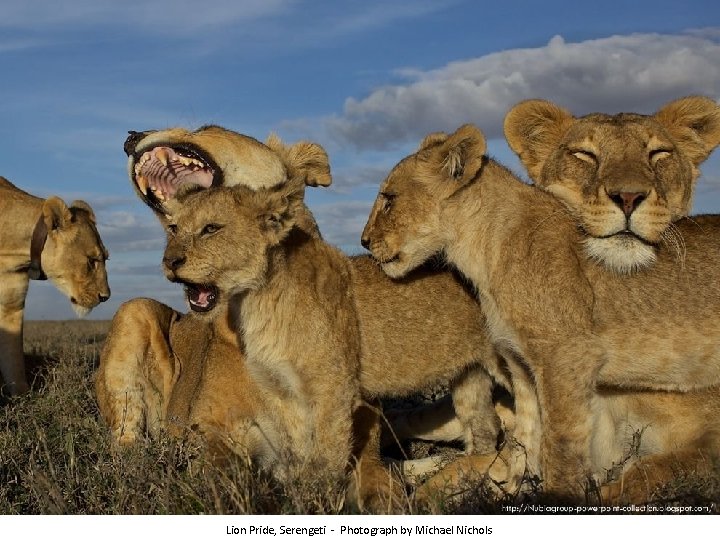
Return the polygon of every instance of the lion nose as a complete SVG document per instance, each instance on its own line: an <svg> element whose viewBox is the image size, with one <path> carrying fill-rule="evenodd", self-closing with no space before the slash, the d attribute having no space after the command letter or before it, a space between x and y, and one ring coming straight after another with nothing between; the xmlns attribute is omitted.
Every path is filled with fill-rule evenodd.
<svg viewBox="0 0 720 540"><path fill-rule="evenodd" d="M608 195L611 200L622 210L626 217L629 217L647 197L647 193L639 192L609 192Z"/></svg>
<svg viewBox="0 0 720 540"><path fill-rule="evenodd" d="M168 256L163 258L163 262L166 267L171 270L176 270L186 262L186 257L182 256Z"/></svg>
<svg viewBox="0 0 720 540"><path fill-rule="evenodd" d="M98 298L101 303L104 302L106 302L110 297L108 293L108 295L104 294L100 294L99 293Z"/></svg>
<svg viewBox="0 0 720 540"><path fill-rule="evenodd" d="M370 241L368 237L367 236L363 236L361 239L361 244L365 249L369 249Z"/></svg>

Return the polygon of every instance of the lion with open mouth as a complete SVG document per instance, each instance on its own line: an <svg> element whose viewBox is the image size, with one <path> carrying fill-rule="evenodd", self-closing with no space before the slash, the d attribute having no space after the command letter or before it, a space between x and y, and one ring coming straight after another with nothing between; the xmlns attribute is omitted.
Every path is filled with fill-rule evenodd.
<svg viewBox="0 0 720 540"><path fill-rule="evenodd" d="M424 268L404 280L390 280L369 256L349 257L362 338L362 354L359 376L363 394L372 405L359 407L353 420L359 501L381 510L371 499L400 495L387 489L391 478L379 459L379 423L376 397L408 396L450 379L455 390L454 408L460 427L457 436L464 441L468 452L494 450L500 433L500 422L491 404L492 377L504 380L487 340L479 306L466 286L451 272ZM261 443L253 427L258 407L256 386L246 369L244 356L228 320L226 300L214 281L192 280L183 283L191 313L185 316L151 299L135 299L123 305L116 315L101 358L96 387L101 410L112 429L114 441L131 445L146 433L166 429L177 433L196 425L216 454L224 455L229 451L244 454ZM125 145L130 180L136 193L156 214L171 236L170 209L179 192L193 185L200 189L245 185L253 189L272 189L297 178L309 186L328 186L331 182L328 158L320 146L305 141L286 146L273 136L265 143L213 125L191 132L180 128L131 133ZM319 236L317 225L308 211L297 216L299 229ZM426 427L424 437L435 438L439 434ZM212 322L204 320L207 314L215 317Z"/></svg>

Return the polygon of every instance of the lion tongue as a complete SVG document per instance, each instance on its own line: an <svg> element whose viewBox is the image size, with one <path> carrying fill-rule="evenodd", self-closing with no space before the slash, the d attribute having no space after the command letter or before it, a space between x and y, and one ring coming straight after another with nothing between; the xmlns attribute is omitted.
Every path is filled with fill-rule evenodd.
<svg viewBox="0 0 720 540"><path fill-rule="evenodd" d="M213 307L216 300L216 293L214 288L198 285L186 286L186 294L189 302L192 309L202 311L210 310Z"/></svg>

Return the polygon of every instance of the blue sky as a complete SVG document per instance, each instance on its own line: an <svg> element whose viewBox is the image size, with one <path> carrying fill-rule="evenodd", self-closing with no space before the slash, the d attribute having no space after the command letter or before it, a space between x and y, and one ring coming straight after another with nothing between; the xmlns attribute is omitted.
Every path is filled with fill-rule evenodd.
<svg viewBox="0 0 720 540"><path fill-rule="evenodd" d="M198 1L0 0L0 98L1 174L26 190L42 196L57 194L68 200L84 198L96 209L101 233L111 253L109 268L112 299L92 312L92 318L110 318L121 302L136 296L150 296L184 309L181 290L163 280L160 264L164 236L150 211L135 198L128 181L122 144L128 131L216 123L263 140L273 131L289 142L307 138L323 145L329 152L335 185L325 190L310 190L308 197L326 239L348 251L359 251L359 237L378 185L389 169L429 131L452 130L464 122L474 122L488 135L490 153L518 172L522 170L502 138L501 121L509 107L525 98L548 98L576 113L632 111L650 113L669 100L693 93L720 99L720 4L716 1L670 1L540 2L456 0L361 0L212 0ZM28 319L61 319L74 317L68 302L48 284L32 283L27 312ZM697 212L720 211L720 151L705 163L694 206Z"/></svg>

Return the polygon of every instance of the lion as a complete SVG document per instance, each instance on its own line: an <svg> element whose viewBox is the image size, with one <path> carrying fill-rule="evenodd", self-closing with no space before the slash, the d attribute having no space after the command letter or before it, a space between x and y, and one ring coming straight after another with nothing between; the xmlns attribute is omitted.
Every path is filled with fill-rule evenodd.
<svg viewBox="0 0 720 540"><path fill-rule="evenodd" d="M252 190L244 186L220 187L210 190L192 186L184 189L168 203L169 235L163 259L164 272L169 280L183 284L188 302L195 313L226 315L218 306L228 305L230 326L240 335L247 369L259 392L254 422L264 445L256 457L283 478L300 477L310 471L323 471L333 478L340 478L350 461L352 417L360 404L359 371L360 339L347 258L317 236L295 226L304 213L303 199L305 183L296 180L276 189Z"/></svg>
<svg viewBox="0 0 720 540"><path fill-rule="evenodd" d="M0 372L5 383L4 392L13 397L28 391L23 354L23 315L29 280L50 280L70 301L77 314L82 317L101 302L108 300L110 295L105 265L108 253L97 231L94 212L85 201L73 201L69 207L58 197L40 198L23 191L4 178L0 176L0 226L3 230L0 257Z"/></svg>
<svg viewBox="0 0 720 540"><path fill-rule="evenodd" d="M506 115L504 129L507 142L520 158L534 183L563 201L585 233L583 243L587 254L611 270L622 274L635 272L652 264L660 245L673 250L681 257L684 246L673 222L688 216L700 165L720 143L720 106L713 100L705 97L693 96L671 101L651 116L629 113L611 115L596 113L576 118L563 108L545 100L529 100L517 104Z"/></svg>
<svg viewBox="0 0 720 540"><path fill-rule="evenodd" d="M185 316L151 299L136 299L122 305L114 317L103 351L96 379L96 391L101 413L111 427L113 440L121 444L132 444L147 431L152 435L163 428L178 433L194 425L204 435L214 454L241 453L257 444L251 440L257 390L244 365L243 354L223 315L208 323L192 311ZM494 366L494 354L485 333L482 314L468 287L452 272L423 267L403 280L390 280L369 256L350 257L353 287L360 324L363 350L360 365L360 384L369 401L373 397L405 396L449 379L456 384L473 379L475 392L455 395L455 411L463 427L459 432L469 453L495 450L501 427L490 400L492 384L482 365ZM153 209L163 223L167 224L165 202L157 200L149 184L160 185L160 177L137 181L138 162L153 165L147 170L161 170L152 160L158 153L175 171L190 156L212 168L215 186L250 183L254 177L262 179L255 189L266 188L301 177L307 185L328 185L331 181L327 156L317 144L301 142L287 147L272 136L267 145L215 125L192 132L174 128L163 132L131 133L124 148L129 155L129 176L139 195ZM356 416L355 445L361 447L359 468L360 499L376 484L387 484L388 472L380 466L378 409L376 405L361 407ZM303 229L318 232L309 215ZM264 156L253 161L245 159L251 153ZM267 162L254 174L255 162ZM507 376L497 371L493 377L502 380Z"/></svg>
<svg viewBox="0 0 720 540"><path fill-rule="evenodd" d="M515 401L515 436L527 458L513 461L542 476L548 490L577 495L588 473L596 472L593 439L604 414L598 385L632 393L641 390L699 391L720 384L720 325L715 314L720 306L720 295L712 285L718 277L720 220L713 216L700 216L674 224L688 249L680 261L673 250L657 247L655 264L631 275L618 275L585 256L584 247L585 233L576 226L576 218L556 197L518 180L510 171L485 155L485 138L475 126L464 125L451 135L436 133L425 138L417 152L400 161L383 182L361 238L389 276L399 278L439 253L474 284L486 319L491 340L508 364ZM717 449L717 436L702 425L708 436L686 446ZM654 454L664 457L675 450L672 438ZM509 473L514 480L519 474L516 468Z"/></svg>

